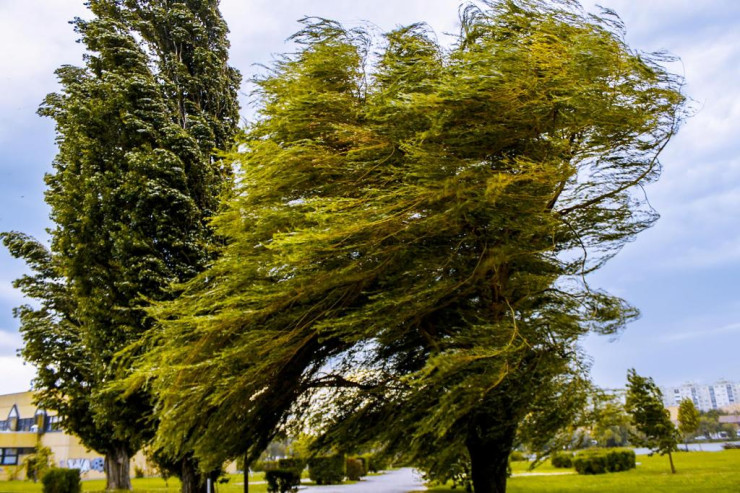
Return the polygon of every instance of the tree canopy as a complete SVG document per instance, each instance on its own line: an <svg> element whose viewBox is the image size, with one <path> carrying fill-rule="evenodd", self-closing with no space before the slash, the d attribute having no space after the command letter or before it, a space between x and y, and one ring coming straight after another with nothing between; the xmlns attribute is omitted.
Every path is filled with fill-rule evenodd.
<svg viewBox="0 0 740 493"><path fill-rule="evenodd" d="M228 243L210 268L184 285L181 297L152 306L159 325L150 333L154 349L141 362L134 387L150 381L156 390L161 423L157 440L164 446L193 448L198 457L216 463L246 449L255 458L274 430L318 405L324 412L313 423L331 444L381 443L387 452L425 460L429 471L441 473L460 456L472 463L472 480L478 493L505 491L507 458L518 434L548 440L583 404L587 367L577 342L585 333L614 334L638 313L623 300L589 286L584 278L657 219L641 190L660 174L659 156L683 118L682 80L661 66L670 57L633 51L625 43L622 23L612 11L589 15L573 1L500 0L463 7L461 33L452 49L443 49L423 23L399 28L379 38L363 28L348 29L327 19L307 18L294 38L299 51L279 58L266 76L258 80L261 118L248 129L234 158L240 167L236 189L212 224ZM184 438L181 429L199 431Z"/></svg>
<svg viewBox="0 0 740 493"><path fill-rule="evenodd" d="M17 309L25 345L21 355L39 369L34 385L39 405L57 410L66 429L78 435L86 446L105 454L109 489L129 489L128 458L153 434L150 395L142 388L125 396L108 390L110 383L128 370L114 359L117 352L135 342L152 324L141 307L149 300L170 299L169 284L193 278L213 256L215 239L207 222L218 207L218 198L231 182L231 169L217 158L215 149L228 147L237 129L239 73L227 65L227 28L218 10L218 0L93 0L87 3L92 15L90 20L76 19L73 24L87 50L82 67L64 66L57 70L61 91L47 96L38 113L55 120L59 150L46 181L52 222L50 249L22 233L3 233L3 241L12 254L27 261L34 273L16 281L16 287L40 304Z"/></svg>
<svg viewBox="0 0 740 493"><path fill-rule="evenodd" d="M633 368L628 373L628 381L626 402L625 407L632 417L633 424L637 432L632 434L632 441L635 445L647 447L663 455L668 454L672 473L676 473L671 453L676 449L678 441L678 433L670 418L670 413L663 405L662 393L651 378L639 376Z"/></svg>

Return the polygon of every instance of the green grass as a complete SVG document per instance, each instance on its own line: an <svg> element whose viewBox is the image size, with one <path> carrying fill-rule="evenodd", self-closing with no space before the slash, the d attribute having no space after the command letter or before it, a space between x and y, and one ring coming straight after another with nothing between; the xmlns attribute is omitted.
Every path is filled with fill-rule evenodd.
<svg viewBox="0 0 740 493"><path fill-rule="evenodd" d="M740 450L728 450L720 452L695 452L674 454L674 461L677 471L675 475L671 474L667 456L637 456L638 467L634 470L624 472L585 476L575 474L546 476L542 475L518 476L509 479L507 493L622 493L695 493L740 492ZM554 469L547 463L534 470L535 473L565 472L569 469ZM512 472L516 474L525 473L528 463L516 463L512 464ZM429 491L433 493L442 493L451 492L449 487L432 487ZM455 493L460 493L465 490L456 489Z"/></svg>
<svg viewBox="0 0 740 493"><path fill-rule="evenodd" d="M180 491L180 482L175 478L171 478L166 482L160 478L132 478L133 493L175 493ZM41 483L34 483L30 481L0 481L0 493L41 493L42 489ZM241 493L243 489L243 475L229 475L229 482L224 484L218 484L217 489L218 493ZM105 479L87 480L82 481L83 492L100 492L105 490ZM249 493L266 493L266 484L251 484L256 481L262 481L265 476L261 473L256 473L250 480Z"/></svg>

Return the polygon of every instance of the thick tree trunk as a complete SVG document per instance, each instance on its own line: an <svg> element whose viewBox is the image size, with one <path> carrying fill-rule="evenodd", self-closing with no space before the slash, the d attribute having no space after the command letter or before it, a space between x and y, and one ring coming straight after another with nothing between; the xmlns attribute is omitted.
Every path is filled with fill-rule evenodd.
<svg viewBox="0 0 740 493"><path fill-rule="evenodd" d="M483 416L474 419L473 424L470 428L466 440L466 444L471 460L471 469L473 486L475 493L505 493L508 473L508 463L518 425L515 421L509 422L502 421L491 416Z"/></svg>
<svg viewBox="0 0 740 493"><path fill-rule="evenodd" d="M249 493L249 470L250 466L249 459L249 453L245 452L244 456L243 473L244 478L243 493Z"/></svg>
<svg viewBox="0 0 740 493"><path fill-rule="evenodd" d="M104 466L106 477L106 490L131 490L132 488L130 477L130 458L128 452L124 446L119 446L106 453Z"/></svg>
<svg viewBox="0 0 740 493"><path fill-rule="evenodd" d="M196 461L190 457L182 460L181 476L180 474L181 484L181 493L206 493L206 478L201 474Z"/></svg>

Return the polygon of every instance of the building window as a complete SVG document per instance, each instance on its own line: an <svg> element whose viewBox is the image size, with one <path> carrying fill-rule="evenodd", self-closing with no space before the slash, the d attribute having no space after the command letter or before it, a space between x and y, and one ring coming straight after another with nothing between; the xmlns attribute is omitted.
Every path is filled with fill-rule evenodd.
<svg viewBox="0 0 740 493"><path fill-rule="evenodd" d="M28 432L32 431L32 428L35 423L35 419L33 418L24 418L18 420L17 429L17 431L22 432Z"/></svg>
<svg viewBox="0 0 740 493"><path fill-rule="evenodd" d="M61 424L61 418L58 416L48 416L46 422L45 432L57 432L62 431Z"/></svg>
<svg viewBox="0 0 740 493"><path fill-rule="evenodd" d="M18 453L17 449L13 448L5 448L0 450L0 464L5 465L18 465Z"/></svg>
<svg viewBox="0 0 740 493"><path fill-rule="evenodd" d="M0 421L0 431L7 431L8 429L8 423L5 419L4 421Z"/></svg>

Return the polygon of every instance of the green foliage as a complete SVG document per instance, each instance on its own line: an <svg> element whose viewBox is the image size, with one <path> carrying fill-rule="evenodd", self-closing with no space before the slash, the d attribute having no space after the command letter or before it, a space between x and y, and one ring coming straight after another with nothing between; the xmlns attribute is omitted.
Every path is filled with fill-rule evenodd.
<svg viewBox="0 0 740 493"><path fill-rule="evenodd" d="M356 458L346 458L346 477L351 481L359 481L365 474L363 463L360 459Z"/></svg>
<svg viewBox="0 0 740 493"><path fill-rule="evenodd" d="M593 426L591 432L591 437L598 442L599 446L608 447L620 447L628 444L631 430L630 416L626 412L622 403L610 396L602 396L596 400L593 415Z"/></svg>
<svg viewBox="0 0 740 493"><path fill-rule="evenodd" d="M309 474L310 479L319 485L332 484L338 484L342 483L346 475L346 461L344 455L338 454L337 455L321 457L315 457L308 460Z"/></svg>
<svg viewBox="0 0 740 493"><path fill-rule="evenodd" d="M211 260L217 242L207 222L218 208L218 197L230 183L230 168L218 159L213 149L228 147L237 128L239 74L227 65L227 29L214 2L147 0L94 0L86 3L91 14L72 23L87 51L81 67L65 65L56 71L61 90L46 97L38 113L55 120L58 150L51 173L46 176L46 200L52 210L51 249L21 233L4 233L1 238L12 255L25 260L34 273L18 279L14 285L38 303L16 308L24 341L22 356L39 370L34 385L39 405L59 412L65 429L77 435L85 445L115 460L133 453L153 434L152 401L144 386L123 393L108 386L129 372L130 362L115 355L139 339L152 325L143 308L149 300L171 299L170 283L187 281ZM122 484L112 483L110 488L128 488L128 478L121 477Z"/></svg>
<svg viewBox="0 0 740 493"><path fill-rule="evenodd" d="M608 449L610 450L598 449L592 449L580 452L573 458L572 465L579 474L602 474L608 472L617 472L624 471L635 468L635 456L634 451L630 450Z"/></svg>
<svg viewBox="0 0 740 493"><path fill-rule="evenodd" d="M528 459L526 455L522 452L517 450L513 450L509 456L509 460L514 462L521 461L527 461Z"/></svg>
<svg viewBox="0 0 740 493"><path fill-rule="evenodd" d="M51 468L41 479L43 487L43 493L81 493L82 489L80 479L80 471L76 469Z"/></svg>
<svg viewBox="0 0 740 493"><path fill-rule="evenodd" d="M176 441L179 427L199 429L192 442L196 455L217 462L247 446L258 456L277 428L296 417L304 417L324 433L314 446L322 451L337 443L349 449L379 443L387 454L413 460L436 477L482 463L487 473L472 476L505 482L507 460L520 431L543 448L584 407L587 367L577 343L586 333L615 334L638 315L624 300L587 286L583 276L601 266L657 218L640 191L660 174L658 156L676 131L683 116L682 80L659 65L668 58L629 49L619 19L610 12L588 16L574 2L488 1L463 8L461 33L453 49L443 50L423 24L402 27L375 41L369 33L323 19L304 19L295 54L281 57L258 85L260 119L247 130L234 157L241 178L212 225L228 241L220 258L186 285L180 298L156 304L150 312L162 326L156 335L161 342L142 364L141 375L153 375L163 419L158 440Z"/></svg>
<svg viewBox="0 0 740 493"><path fill-rule="evenodd" d="M647 447L660 453L660 455L669 454L672 470L674 473L671 453L676 449L678 441L677 430L671 421L669 411L663 407L662 394L660 390L651 378L639 376L634 369L629 369L628 374L628 380L626 404L627 412L631 415L633 424L636 430L631 439L635 445Z"/></svg>
<svg viewBox="0 0 740 493"><path fill-rule="evenodd" d="M573 453L567 452L556 452L551 455L551 463L553 467L558 468L569 468L573 467Z"/></svg>
<svg viewBox="0 0 740 493"><path fill-rule="evenodd" d="M26 457L23 462L26 470L26 478L34 481L35 482L42 478L50 469L54 463L53 454L50 448L42 445L39 441L34 448L34 452Z"/></svg>
<svg viewBox="0 0 740 493"><path fill-rule="evenodd" d="M296 472L300 476L305 468L307 463L306 459L298 458L284 458L278 460L278 468L282 470L291 470Z"/></svg>
<svg viewBox="0 0 740 493"><path fill-rule="evenodd" d="M694 433L699 429L700 421L700 414L691 399L685 399L680 402L677 416L678 420L678 430L686 441L689 435Z"/></svg>
<svg viewBox="0 0 740 493"><path fill-rule="evenodd" d="M284 493L297 491L300 484L301 476L300 472L294 469L274 469L265 472L265 479L267 483L267 489L268 493Z"/></svg>

